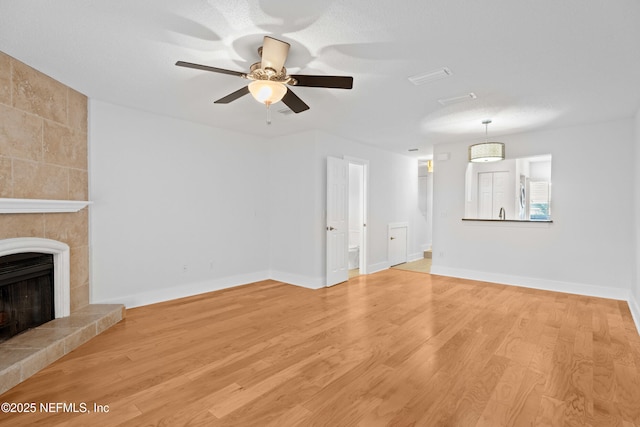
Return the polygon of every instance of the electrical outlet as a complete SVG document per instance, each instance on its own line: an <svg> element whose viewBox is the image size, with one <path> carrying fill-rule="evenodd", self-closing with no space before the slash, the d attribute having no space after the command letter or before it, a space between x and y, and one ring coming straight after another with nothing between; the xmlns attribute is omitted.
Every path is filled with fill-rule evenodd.
<svg viewBox="0 0 640 427"><path fill-rule="evenodd" d="M443 251L439 251L439 253L438 253L440 258L444 258L445 256L445 252Z"/></svg>
<svg viewBox="0 0 640 427"><path fill-rule="evenodd" d="M188 272L188 266L189 265L185 264L182 266L182 270L183 274L189 273Z"/></svg>

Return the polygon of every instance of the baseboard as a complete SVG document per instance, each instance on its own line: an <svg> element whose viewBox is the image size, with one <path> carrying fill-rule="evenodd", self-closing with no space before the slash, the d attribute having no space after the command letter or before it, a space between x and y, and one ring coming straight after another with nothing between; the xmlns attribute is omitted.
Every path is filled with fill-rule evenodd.
<svg viewBox="0 0 640 427"><path fill-rule="evenodd" d="M389 269L391 267L388 261L380 262L381 263L372 264L368 266L367 274L372 274L381 271ZM420 260L424 259L424 255L423 251L418 253L410 254L407 257L407 262L411 262Z"/></svg>
<svg viewBox="0 0 640 427"><path fill-rule="evenodd" d="M409 254L407 258L407 262L411 262L419 260L424 259L424 251L416 253L412 254Z"/></svg>
<svg viewBox="0 0 640 427"><path fill-rule="evenodd" d="M385 261L386 262L382 262L368 265L367 274L372 274L381 271L389 269L390 267L389 263Z"/></svg>
<svg viewBox="0 0 640 427"><path fill-rule="evenodd" d="M325 286L323 278L307 276L275 271L261 271L252 273L193 283L182 286L157 290L124 296L111 299L91 301L91 304L123 304L128 308L132 308L234 287L263 280L271 279L285 283L310 289L319 289ZM567 293L627 301L638 332L640 333L640 303L628 289L604 287L584 284L518 276L508 275L433 265L431 269L431 274L468 279L529 288ZM387 261L367 266L370 274L385 270L389 268Z"/></svg>
<svg viewBox="0 0 640 427"><path fill-rule="evenodd" d="M269 277L270 279L293 285L303 287L309 289L319 289L325 286L325 282L324 277L317 277L307 276L301 275L278 271L271 271Z"/></svg>
<svg viewBox="0 0 640 427"><path fill-rule="evenodd" d="M510 275L463 269L454 268L443 266L432 265L431 270L431 274L468 279L529 288L552 291L596 297L627 301L630 302L630 290L622 288L615 288L561 281Z"/></svg>
<svg viewBox="0 0 640 427"><path fill-rule="evenodd" d="M631 293L628 303L636 328L637 331L640 335L640 301L638 301L635 297L633 293Z"/></svg>
<svg viewBox="0 0 640 427"><path fill-rule="evenodd" d="M126 308L132 308L196 295L229 288L259 281L269 279L269 271L260 271L251 273L191 283L185 285L117 297L112 299L104 300L91 301L91 304L110 304L115 303L124 304Z"/></svg>

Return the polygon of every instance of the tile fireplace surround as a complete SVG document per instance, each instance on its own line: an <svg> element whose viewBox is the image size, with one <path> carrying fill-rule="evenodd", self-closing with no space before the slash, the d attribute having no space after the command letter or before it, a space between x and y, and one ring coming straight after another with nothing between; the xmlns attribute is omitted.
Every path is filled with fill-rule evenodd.
<svg viewBox="0 0 640 427"><path fill-rule="evenodd" d="M124 314L123 305L90 305L88 217L88 116L87 99L85 95L0 51L0 256L15 253L6 240L19 239L40 239L34 247L21 249L54 254L54 265L59 261L70 262L71 267L58 265L60 280L53 278L59 294L54 297L56 318L52 321L18 335L0 344L0 393L9 389L122 319Z"/></svg>

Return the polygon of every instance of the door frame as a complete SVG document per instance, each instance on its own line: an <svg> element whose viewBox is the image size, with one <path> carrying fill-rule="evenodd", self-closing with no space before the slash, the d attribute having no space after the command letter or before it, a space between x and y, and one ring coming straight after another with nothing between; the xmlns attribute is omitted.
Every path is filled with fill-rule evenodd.
<svg viewBox="0 0 640 427"><path fill-rule="evenodd" d="M360 275L368 274L368 221L369 199L369 160L344 155L343 159L347 161L347 165L352 164L363 166L363 182L362 187L363 207L363 225L360 239L359 266Z"/></svg>

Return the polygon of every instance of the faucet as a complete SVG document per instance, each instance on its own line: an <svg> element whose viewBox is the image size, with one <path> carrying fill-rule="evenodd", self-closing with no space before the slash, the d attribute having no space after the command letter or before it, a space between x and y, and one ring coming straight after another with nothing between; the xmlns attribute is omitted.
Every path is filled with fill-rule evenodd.
<svg viewBox="0 0 640 427"><path fill-rule="evenodd" d="M506 213L504 208L502 206L499 211L499 219L501 220L505 220L506 218Z"/></svg>

